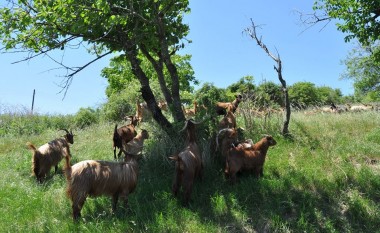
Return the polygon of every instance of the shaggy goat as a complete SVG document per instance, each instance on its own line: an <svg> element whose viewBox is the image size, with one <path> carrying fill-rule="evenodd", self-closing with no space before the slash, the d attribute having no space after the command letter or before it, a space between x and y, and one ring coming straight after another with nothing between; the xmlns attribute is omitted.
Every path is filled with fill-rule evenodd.
<svg viewBox="0 0 380 233"><path fill-rule="evenodd" d="M131 118L131 124L123 126L119 128L117 128L117 123L115 126L113 136L113 140L114 158L115 160L120 157L120 156L125 145L127 143L133 139L137 134L135 127L137 124L136 118L132 116L128 116ZM119 148L118 156L116 158L116 148Z"/></svg>
<svg viewBox="0 0 380 233"><path fill-rule="evenodd" d="M125 154L127 161L130 156L134 156L138 159L141 155L143 147L144 141L144 140L149 138L149 135L147 130L143 129L141 132L130 141L127 143L124 150L125 150Z"/></svg>
<svg viewBox="0 0 380 233"><path fill-rule="evenodd" d="M74 135L66 129L62 129L67 132L66 133L63 138L59 138L51 141L41 146L37 149L31 142L27 142L27 146L33 151L32 166L32 170L38 181L41 183L46 176L50 171L51 167L55 166L55 174L57 171L59 162L61 161L63 157L67 157L71 156L69 147L69 143L72 144L74 143Z"/></svg>
<svg viewBox="0 0 380 233"><path fill-rule="evenodd" d="M203 170L203 163L201 154L198 145L196 144L195 125L200 123L195 122L191 119L186 121L184 128L180 131L187 130L187 140L185 148L179 153L168 158L175 161L175 172L174 179L172 187L172 192L176 197L181 186L182 186L184 197L185 206L189 203L193 185L195 178L201 178Z"/></svg>
<svg viewBox="0 0 380 233"><path fill-rule="evenodd" d="M263 167L265 160L267 152L270 146L276 145L276 141L274 140L272 136L266 136L251 147L247 148L244 146L231 146L228 151L227 156L226 162L225 173L226 177L230 177L232 183L236 183L236 173L242 170L252 170L257 177L263 176Z"/></svg>
<svg viewBox="0 0 380 233"><path fill-rule="evenodd" d="M134 191L137 185L138 171L138 166L136 160L132 159L131 161L123 162L88 160L82 161L70 166L70 158L66 156L66 162L65 173L67 181L67 194L72 202L72 216L74 220L78 220L81 216L81 210L88 196L95 197L103 195L112 196L112 210L115 211L119 197L124 198L126 208L128 204L128 195Z"/></svg>
<svg viewBox="0 0 380 233"><path fill-rule="evenodd" d="M231 107L231 110L234 114L239 104L242 100L242 95L239 94L239 95L234 96L236 97L234 101L232 102L226 102L228 103L222 102L217 102L215 108L216 113L219 115L225 115L227 113L226 110L229 107Z"/></svg>

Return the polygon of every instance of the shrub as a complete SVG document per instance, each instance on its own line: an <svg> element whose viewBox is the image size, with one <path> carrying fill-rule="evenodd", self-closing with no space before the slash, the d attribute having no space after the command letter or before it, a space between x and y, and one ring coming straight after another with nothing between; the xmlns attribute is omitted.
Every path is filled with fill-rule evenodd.
<svg viewBox="0 0 380 233"><path fill-rule="evenodd" d="M75 125L79 128L84 128L91 125L91 124L98 123L99 121L98 113L93 109L89 108L80 108L80 109L77 113L74 118Z"/></svg>

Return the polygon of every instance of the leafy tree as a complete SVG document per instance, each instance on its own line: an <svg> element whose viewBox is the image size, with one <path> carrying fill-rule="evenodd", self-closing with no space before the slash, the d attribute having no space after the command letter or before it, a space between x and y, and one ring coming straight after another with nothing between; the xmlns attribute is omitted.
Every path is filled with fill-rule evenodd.
<svg viewBox="0 0 380 233"><path fill-rule="evenodd" d="M309 106L318 105L321 103L319 94L317 89L313 83L309 82L298 82L294 84L289 88L289 95L290 101L293 106L297 108L302 109L309 107Z"/></svg>
<svg viewBox="0 0 380 233"><path fill-rule="evenodd" d="M379 52L372 52L375 50L380 50L379 44L374 46L360 47L352 50L344 61L347 68L346 72L342 74L342 78L354 80L354 84L355 96L360 97L358 98L364 97L370 101L376 101L380 100L380 61L373 56Z"/></svg>
<svg viewBox="0 0 380 233"><path fill-rule="evenodd" d="M342 96L343 96L340 89L334 89L330 87L324 86L320 87L317 87L317 91L321 102L321 104L328 105L332 103L341 103L342 101Z"/></svg>
<svg viewBox="0 0 380 233"><path fill-rule="evenodd" d="M109 98L113 93L119 93L123 91L134 92L135 94L131 96L133 100L140 99L139 92L140 86L131 70L132 68L130 64L126 61L125 57L113 57L110 62L110 66L102 69L101 76L108 80L109 85L106 89L106 94ZM193 70L190 64L191 55L187 55L181 56L176 54L173 58L177 66L180 80L180 91L184 92L184 91L192 93L193 91L193 87L190 83L198 84L198 80L195 79ZM141 67L143 67L145 73L149 76L151 81L150 84L153 92L157 99L164 100L166 96L164 96L158 80L157 74L149 61L145 57L141 56ZM169 89L172 87L167 69L164 69L164 77ZM181 95L182 102L184 101Z"/></svg>
<svg viewBox="0 0 380 233"><path fill-rule="evenodd" d="M338 19L337 26L338 30L348 34L345 38L346 42L357 38L362 45L367 45L380 39L380 23L379 19L380 13L380 1L376 0L339 0L341 1L333 0L316 0L314 6L314 10L317 11L314 15L312 23L334 19Z"/></svg>
<svg viewBox="0 0 380 233"><path fill-rule="evenodd" d="M204 83L202 87L195 92L195 98L198 102L198 104L203 105L204 105L209 109L214 109L214 105L216 102L225 101L229 101L227 96L226 94L226 90L222 88L218 88L211 83Z"/></svg>
<svg viewBox="0 0 380 233"><path fill-rule="evenodd" d="M255 88L254 81L254 77L252 76L244 76L237 82L232 84L227 87L227 91L229 91L232 95L233 96L238 93L243 95L243 98L249 97L253 95L254 93Z"/></svg>
<svg viewBox="0 0 380 233"><path fill-rule="evenodd" d="M277 104L279 106L284 106L283 101L283 95L281 86L270 81L268 82L264 82L260 84L257 88L256 94L256 98L260 103L261 105L265 106L269 106L273 104Z"/></svg>
<svg viewBox="0 0 380 233"><path fill-rule="evenodd" d="M7 50L23 51L30 55L26 59L48 54L54 50L63 50L80 47L87 44L90 52L96 58L81 67L67 67L68 73L65 88L69 87L73 77L87 66L111 53L117 52L119 57L124 57L130 64L132 73L139 80L142 97L147 103L153 114L153 118L165 129L171 128L171 124L162 113L158 106L150 85L150 77L142 68L141 54L150 62L156 72L161 88L166 100L173 105L173 110L176 121L181 121L185 119L182 111L179 92L180 80L176 64L173 57L178 50L184 46L184 40L189 30L188 26L182 22L184 13L188 12L189 1L158 0L98 0L94 1L72 0L39 0L23 1L9 0L8 5L0 9L0 40ZM170 76L171 86L170 90L164 76L164 65Z"/></svg>

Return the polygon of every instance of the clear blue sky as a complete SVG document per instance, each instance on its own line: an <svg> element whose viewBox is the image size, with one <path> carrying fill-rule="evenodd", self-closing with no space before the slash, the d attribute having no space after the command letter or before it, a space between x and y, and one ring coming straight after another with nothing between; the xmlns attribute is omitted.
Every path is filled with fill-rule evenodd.
<svg viewBox="0 0 380 233"><path fill-rule="evenodd" d="M257 31L268 48L273 52L277 48L283 63L283 76L289 85L301 81L308 81L314 83L318 86L328 86L341 89L342 93L346 95L353 93L352 84L346 80L339 80L340 75L345 69L341 62L355 45L345 43L343 34L337 30L333 22L322 30L322 24L307 30L299 24L298 16L294 11L312 12L313 0L296 0L286 1L270 0L262 1L242 0L238 1L216 0L200 1L190 0L191 13L184 18L190 27L189 39L194 41L180 53L187 53L192 55L192 64L196 77L202 83L209 82L219 87L224 88L247 75L254 76L256 84L260 84L263 80L273 81L278 83L277 74L273 69L274 61L245 34L241 32L252 25L250 19L263 27ZM100 76L101 69L108 65L109 57L95 63L78 74L74 79L65 98L58 84L64 79L59 76L65 73L61 70L53 70L58 66L45 57L17 64L10 64L24 57L20 54L0 54L1 73L0 84L0 113L14 109L17 110L31 107L33 89L36 89L35 106L35 111L42 114L74 114L82 107L96 107L106 101L105 90L108 82ZM84 51L66 50L64 59L73 65L79 66L84 64L91 59Z"/></svg>

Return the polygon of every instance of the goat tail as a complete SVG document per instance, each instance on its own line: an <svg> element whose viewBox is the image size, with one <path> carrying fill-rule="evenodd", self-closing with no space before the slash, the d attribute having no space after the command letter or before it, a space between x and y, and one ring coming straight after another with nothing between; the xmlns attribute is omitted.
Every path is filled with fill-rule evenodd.
<svg viewBox="0 0 380 233"><path fill-rule="evenodd" d="M29 148L31 150L36 151L37 149L31 142L27 142L26 144Z"/></svg>
<svg viewBox="0 0 380 233"><path fill-rule="evenodd" d="M65 156L65 165L64 169L66 178L69 182L71 179L72 168L70 164L70 156Z"/></svg>

